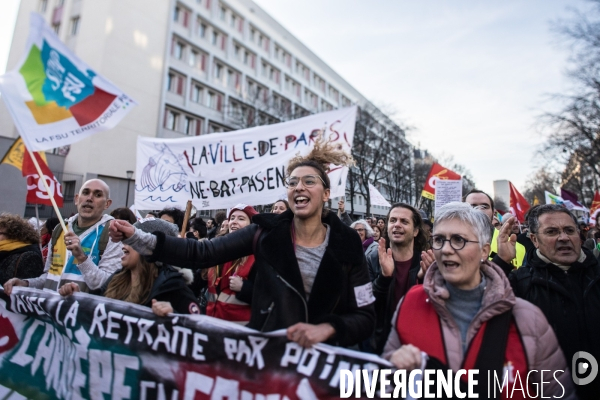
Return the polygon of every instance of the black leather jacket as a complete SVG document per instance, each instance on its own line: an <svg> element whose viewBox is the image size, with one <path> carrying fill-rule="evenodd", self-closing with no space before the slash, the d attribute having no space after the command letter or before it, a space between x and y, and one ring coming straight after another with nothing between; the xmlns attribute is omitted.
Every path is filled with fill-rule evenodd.
<svg viewBox="0 0 600 400"><path fill-rule="evenodd" d="M361 305L357 304L356 293L360 293L362 289L370 290L370 280L359 236L352 229L345 225L331 212L322 219L331 229L329 242L315 278L310 296L307 302L302 278L296 258L290 230L294 214L289 210L281 214L261 214L253 217L251 226L209 241L191 241L165 236L156 231L157 245L149 260L156 260L191 269L206 268L251 254L255 254L255 262L250 279L254 279L254 290L251 303L252 313L248 327L263 331L269 331L286 328L298 322L316 324L328 322L335 328L336 334L328 343L347 346L357 343L368 337L373 332L375 320L372 296L359 299Z"/></svg>

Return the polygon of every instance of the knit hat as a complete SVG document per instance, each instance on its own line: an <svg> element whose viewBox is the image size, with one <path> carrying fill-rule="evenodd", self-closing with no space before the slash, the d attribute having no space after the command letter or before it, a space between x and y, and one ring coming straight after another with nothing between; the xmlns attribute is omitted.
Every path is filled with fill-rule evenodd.
<svg viewBox="0 0 600 400"><path fill-rule="evenodd" d="M228 219L230 219L233 212L237 210L243 211L249 218L251 220L253 216L258 214L258 212L251 206L241 203L240 203L230 209L229 212Z"/></svg>
<svg viewBox="0 0 600 400"><path fill-rule="evenodd" d="M164 220L150 217L141 220L132 225L136 228L148 233L152 233L158 230L168 236L178 237L179 233L177 225Z"/></svg>

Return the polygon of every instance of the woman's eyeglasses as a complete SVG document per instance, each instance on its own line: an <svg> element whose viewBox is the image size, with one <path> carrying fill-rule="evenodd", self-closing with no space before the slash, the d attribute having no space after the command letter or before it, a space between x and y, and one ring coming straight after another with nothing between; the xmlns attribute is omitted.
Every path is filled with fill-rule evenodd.
<svg viewBox="0 0 600 400"><path fill-rule="evenodd" d="M304 175L306 176L298 177L290 176L284 181L285 187L292 189L296 188L301 181L303 186L307 188L314 187L320 179L325 187L327 187L326 183L320 176L316 175Z"/></svg>
<svg viewBox="0 0 600 400"><path fill-rule="evenodd" d="M452 249L457 251L461 250L465 247L467 243L479 243L478 241L474 241L468 240L464 238L459 235L452 235L449 240L442 236L437 235L430 238L430 243L433 250L439 250L443 247L445 242L449 242Z"/></svg>

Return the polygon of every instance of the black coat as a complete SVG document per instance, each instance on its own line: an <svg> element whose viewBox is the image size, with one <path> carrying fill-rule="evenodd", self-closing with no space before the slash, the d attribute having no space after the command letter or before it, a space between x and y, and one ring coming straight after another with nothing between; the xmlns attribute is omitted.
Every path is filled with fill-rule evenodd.
<svg viewBox="0 0 600 400"><path fill-rule="evenodd" d="M521 267L510 274L509 279L516 295L534 304L540 308L553 328L569 366L573 356L577 351L585 351L591 354L600 362L600 266L589 250L585 249L586 258L582 263L574 262L566 273L556 265L545 262L539 258L536 251L529 252L526 266ZM600 392L600 375L591 384L583 386L577 386L577 393L580 399L597 399Z"/></svg>
<svg viewBox="0 0 600 400"><path fill-rule="evenodd" d="M6 281L15 277L21 279L36 278L43 274L44 268L42 255L37 244L32 244L10 251L4 251L0 252L0 284L4 285Z"/></svg>
<svg viewBox="0 0 600 400"><path fill-rule="evenodd" d="M200 309L196 299L192 291L188 287L183 275L173 267L166 265L162 265L159 269L158 275L154 282L151 290L146 302L140 305L152 308L152 299L159 301L166 301L171 303L175 313L186 314L199 314ZM110 282L115 275L126 272L121 270L111 276L101 288L98 294L103 296Z"/></svg>
<svg viewBox="0 0 600 400"><path fill-rule="evenodd" d="M377 319L374 342L376 354L381 354L391 330L391 321L398 305L395 301L395 292L396 270L390 278L382 275L378 252L373 252L367 260L370 274L373 281L373 291L376 298L375 306ZM417 275L420 269L421 252L415 250L408 274L408 288L410 288L418 283Z"/></svg>
<svg viewBox="0 0 600 400"><path fill-rule="evenodd" d="M307 302L302 278L295 254L291 233L292 212L288 210L282 214L262 214L252 217L253 224L243 229L209 241L194 242L177 239L155 232L158 240L150 261L156 260L192 269L206 268L252 254L256 256L250 279L255 282L251 304L252 312L248 327L263 331L270 331L286 328L300 322L316 324L329 322L337 332L327 343L347 346L360 342L372 333L375 321L373 302L358 306L355 294L356 287L370 289L370 281L360 239L356 232L344 224L332 212L322 219L331 228L329 242L315 278L310 297Z"/></svg>

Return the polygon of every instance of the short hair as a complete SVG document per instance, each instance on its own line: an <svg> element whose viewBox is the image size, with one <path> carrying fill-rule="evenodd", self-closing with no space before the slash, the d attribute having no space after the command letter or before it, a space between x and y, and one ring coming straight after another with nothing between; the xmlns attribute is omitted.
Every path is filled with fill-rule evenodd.
<svg viewBox="0 0 600 400"><path fill-rule="evenodd" d="M125 220L133 224L137 222L137 219L135 215L129 208L123 207L122 208L118 208L114 210L110 213L111 216L118 220Z"/></svg>
<svg viewBox="0 0 600 400"><path fill-rule="evenodd" d="M438 209L435 215L434 229L440 222L451 220L459 220L472 226L478 239L480 249L485 244L490 244L493 236L493 227L488 216L480 210L474 208L463 202L452 202L446 204Z"/></svg>
<svg viewBox="0 0 600 400"><path fill-rule="evenodd" d="M579 226L576 217L568 210L564 207L560 205L554 204L546 204L538 206L534 209L530 210L527 221L529 226L530 232L534 234L538 233L539 227L539 219L543 214L552 213L562 213L566 214L571 217L577 230L579 231Z"/></svg>
<svg viewBox="0 0 600 400"><path fill-rule="evenodd" d="M476 189L472 189L471 191L466 194L463 198L463 202L466 202L466 198L471 194L483 194L489 198L491 206L492 210L495 210L495 206L494 201L491 196L486 193L486 192Z"/></svg>
<svg viewBox="0 0 600 400"><path fill-rule="evenodd" d="M353 228L357 225L360 224L364 226L365 228L365 236L366 238L370 238L374 236L374 231L372 227L368 224L366 220L362 219L359 219L351 224L350 227Z"/></svg>
<svg viewBox="0 0 600 400"><path fill-rule="evenodd" d="M166 215L172 218L174 222L178 227L180 231L182 230L184 217L185 215L183 211L177 208L173 207L169 208L166 208L160 211L158 215L159 215L159 219L161 216Z"/></svg>
<svg viewBox="0 0 600 400"><path fill-rule="evenodd" d="M191 228L196 231L198 231L200 239L201 238L205 238L207 235L207 227L205 222L201 217L197 217L191 220Z"/></svg>

